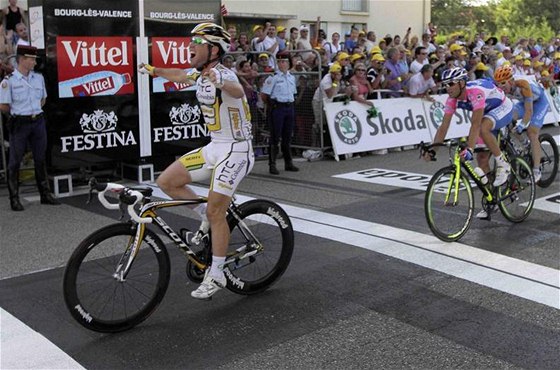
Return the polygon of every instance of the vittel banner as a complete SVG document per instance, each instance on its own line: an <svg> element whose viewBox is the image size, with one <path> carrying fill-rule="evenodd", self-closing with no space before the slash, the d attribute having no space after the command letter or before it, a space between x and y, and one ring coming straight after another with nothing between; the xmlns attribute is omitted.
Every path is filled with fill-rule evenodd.
<svg viewBox="0 0 560 370"><path fill-rule="evenodd" d="M151 42L152 46L151 51L151 64L157 67L174 68L182 69L186 71L191 69L190 60L190 53L189 49L190 37L152 37ZM153 78L153 93L194 90L195 88L185 84L168 81L160 77Z"/></svg>
<svg viewBox="0 0 560 370"><path fill-rule="evenodd" d="M60 98L67 98L112 95L122 95L133 94L135 90L133 80L134 73L133 46L131 37L91 37L59 36L56 40L56 45L58 61L58 94Z"/></svg>

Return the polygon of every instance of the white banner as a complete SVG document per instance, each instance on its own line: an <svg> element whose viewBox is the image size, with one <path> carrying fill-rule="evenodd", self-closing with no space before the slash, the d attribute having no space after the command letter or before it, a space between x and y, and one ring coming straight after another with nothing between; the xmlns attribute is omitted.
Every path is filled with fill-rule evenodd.
<svg viewBox="0 0 560 370"><path fill-rule="evenodd" d="M378 117L368 117L369 106L353 101L346 104L342 102L324 103L324 109L335 155L339 155L418 144L422 141L431 142L444 117L444 105L448 94L433 95L435 102L430 102L423 99L411 98L401 98L372 100L378 112ZM470 120L471 112L458 109L453 118L446 138L455 138L468 136L470 128ZM545 118L545 124L557 124L560 120L560 97L557 93L553 98L547 90L551 109Z"/></svg>

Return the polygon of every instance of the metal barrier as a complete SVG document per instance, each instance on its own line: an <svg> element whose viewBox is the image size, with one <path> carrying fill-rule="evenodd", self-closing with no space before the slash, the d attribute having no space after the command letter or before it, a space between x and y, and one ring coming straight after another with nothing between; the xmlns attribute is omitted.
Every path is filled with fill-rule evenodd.
<svg viewBox="0 0 560 370"><path fill-rule="evenodd" d="M290 72L295 76L298 93L295 102L295 124L292 142L292 147L300 150L313 149L322 151L327 149L322 132L328 132L321 103L320 116L317 122L321 122L321 127L317 128L312 102L314 94L323 76L320 68L316 71L304 70L300 72L293 69L292 62ZM261 70L252 81L246 81L252 84L252 90L245 89L251 112L251 119L253 130L253 144L257 156L267 153L270 138L269 119L269 112L260 96L261 89L267 77L273 75L274 71L267 72ZM276 66L276 58L268 52L229 52L237 61L236 68L244 59L256 64L259 54L266 53ZM315 50L294 50L288 52L291 59L295 56L300 56L305 53L313 53L320 62L320 54Z"/></svg>

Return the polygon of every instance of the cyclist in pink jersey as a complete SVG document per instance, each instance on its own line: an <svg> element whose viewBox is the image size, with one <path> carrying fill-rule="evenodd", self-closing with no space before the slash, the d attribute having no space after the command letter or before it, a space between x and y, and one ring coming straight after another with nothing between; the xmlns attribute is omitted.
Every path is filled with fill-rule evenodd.
<svg viewBox="0 0 560 370"><path fill-rule="evenodd" d="M506 97L503 91L495 86L492 81L483 79L467 82L468 71L460 67L444 70L441 80L449 95L445 107L443 120L434 137L434 143L441 142L445 139L452 118L457 108L472 111L471 124L467 143L468 147L460 153L464 160L473 160L473 150L479 137L480 136L496 159L497 166L495 179L493 185L498 187L506 181L511 169L510 165L502 154L495 135L497 131L511 122L513 114L513 104L510 99ZM488 159L479 155L479 164L485 172L489 172Z"/></svg>

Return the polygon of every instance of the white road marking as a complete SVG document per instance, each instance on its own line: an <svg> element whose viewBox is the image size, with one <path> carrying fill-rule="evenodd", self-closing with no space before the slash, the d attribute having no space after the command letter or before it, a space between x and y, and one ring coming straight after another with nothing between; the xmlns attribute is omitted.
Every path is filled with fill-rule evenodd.
<svg viewBox="0 0 560 370"><path fill-rule="evenodd" d="M0 332L2 333L0 341L0 367L3 369L84 369L81 365L42 335L26 325L5 310L0 307Z"/></svg>
<svg viewBox="0 0 560 370"><path fill-rule="evenodd" d="M291 218L295 231L302 233L332 240L349 245L373 251L504 292L555 308L560 310L560 270L547 267L476 248L460 243L445 243L432 236L389 226L338 215L281 204ZM30 328L0 307L1 355L0 364L5 368L34 369L38 368L83 369L78 363L43 336ZM197 195L206 196L209 189L193 186ZM154 186L154 196L169 199L158 187ZM241 203L255 198L240 195L236 195L237 201Z"/></svg>
<svg viewBox="0 0 560 370"><path fill-rule="evenodd" d="M560 192L543 197L539 198L535 200L533 208L538 209L557 214L560 214Z"/></svg>
<svg viewBox="0 0 560 370"><path fill-rule="evenodd" d="M560 309L560 270L547 267L469 246L458 242L450 243L443 242L433 236L380 224L288 205L280 204L291 218L295 231L316 236L363 248L406 261L530 300ZM199 196L206 196L208 190L201 187L192 187ZM166 199L170 199L155 186L153 195ZM254 198L237 195L237 201L241 203Z"/></svg>

